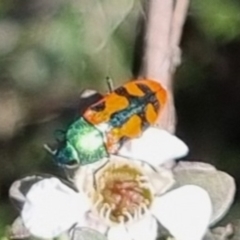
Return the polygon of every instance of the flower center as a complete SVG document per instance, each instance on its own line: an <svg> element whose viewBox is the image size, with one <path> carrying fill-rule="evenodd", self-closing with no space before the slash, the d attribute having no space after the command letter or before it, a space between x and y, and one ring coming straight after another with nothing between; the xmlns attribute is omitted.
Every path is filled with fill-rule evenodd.
<svg viewBox="0 0 240 240"><path fill-rule="evenodd" d="M125 161L118 161L113 160L106 165L103 169L99 170L96 174L96 186L94 198L95 207L100 215L102 217L108 220L113 223L129 222L140 217L145 214L151 204L153 199L153 195L150 184L147 178L139 167L134 164L129 160Z"/></svg>

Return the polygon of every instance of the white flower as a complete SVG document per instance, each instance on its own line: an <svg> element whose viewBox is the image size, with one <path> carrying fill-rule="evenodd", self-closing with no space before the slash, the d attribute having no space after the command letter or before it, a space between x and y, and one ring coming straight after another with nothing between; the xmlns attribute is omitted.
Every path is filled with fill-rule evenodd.
<svg viewBox="0 0 240 240"><path fill-rule="evenodd" d="M178 240L201 240L208 226L211 215L211 201L206 191L196 186L185 186L162 195L173 182L171 177L171 173L160 168L155 168L146 163L113 156L111 160L103 167L96 172L93 179L89 173L83 166L76 175L75 182L79 192L76 192L69 188L54 177L42 180L34 184L27 194L26 199L21 215L26 228L35 236L42 238L52 238L74 227L90 227L106 235L109 240L154 240L157 236L157 221L167 228L174 237Z"/></svg>
<svg viewBox="0 0 240 240"><path fill-rule="evenodd" d="M208 226L212 209L210 199L206 191L196 186L185 186L168 193L164 193L173 185L174 180L170 171L158 166L165 162L186 155L188 151L187 147L181 140L165 131L155 128L148 128L140 138L131 140L121 148L118 154L127 157L111 156L110 161L100 164L94 164L81 167L73 179L78 192L71 189L54 177L39 181L32 186L26 196L21 214L24 224L33 236L44 238L52 238L77 227L89 227L98 231L107 236L108 240L153 240L157 238L157 225L158 221L169 230L172 235L178 240L201 240Z"/></svg>

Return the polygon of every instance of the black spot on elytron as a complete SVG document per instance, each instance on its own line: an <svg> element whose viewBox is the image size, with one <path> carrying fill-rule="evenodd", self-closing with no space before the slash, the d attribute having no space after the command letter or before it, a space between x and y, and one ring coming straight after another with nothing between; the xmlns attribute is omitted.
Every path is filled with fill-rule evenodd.
<svg viewBox="0 0 240 240"><path fill-rule="evenodd" d="M160 105L158 99L156 97L156 93L152 92L152 91L147 85L139 83L136 84L141 91L144 92L144 93L148 99L148 102L152 104L155 112L156 112L157 115L160 108Z"/></svg>
<svg viewBox="0 0 240 240"><path fill-rule="evenodd" d="M141 130L144 131L150 126L150 125L147 119L146 118L146 112L142 112L137 115L141 118Z"/></svg>
<svg viewBox="0 0 240 240"><path fill-rule="evenodd" d="M149 101L152 105L154 109L154 110L156 113L157 115L160 109L160 105L158 99L157 100L155 95L151 95L153 96L150 96Z"/></svg>
<svg viewBox="0 0 240 240"><path fill-rule="evenodd" d="M153 93L151 89L146 85L141 83L136 83L136 84L141 91L146 95L148 94L152 94Z"/></svg>
<svg viewBox="0 0 240 240"><path fill-rule="evenodd" d="M126 88L122 86L118 88L114 91L117 95L126 97L128 99L133 96L131 95L130 95Z"/></svg>
<svg viewBox="0 0 240 240"><path fill-rule="evenodd" d="M96 112L100 112L104 110L106 108L106 104L105 101L101 101L101 102L94 105L90 107L90 109Z"/></svg>

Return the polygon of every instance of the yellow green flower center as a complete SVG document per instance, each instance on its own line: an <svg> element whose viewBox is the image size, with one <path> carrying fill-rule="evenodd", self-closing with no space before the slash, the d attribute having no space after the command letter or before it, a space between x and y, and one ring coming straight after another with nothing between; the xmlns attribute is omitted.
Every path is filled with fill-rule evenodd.
<svg viewBox="0 0 240 240"><path fill-rule="evenodd" d="M145 214L152 202L153 196L150 184L147 177L139 167L133 164L129 161L112 161L103 168L96 173L96 186L95 190L94 199L95 207L99 214L103 217L111 222L115 223L128 222L140 218L144 214Z"/></svg>

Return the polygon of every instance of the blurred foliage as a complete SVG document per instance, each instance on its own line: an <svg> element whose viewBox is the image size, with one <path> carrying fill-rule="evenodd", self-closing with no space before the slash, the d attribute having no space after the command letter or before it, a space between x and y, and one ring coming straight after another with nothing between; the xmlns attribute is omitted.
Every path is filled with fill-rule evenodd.
<svg viewBox="0 0 240 240"><path fill-rule="evenodd" d="M120 84L132 76L133 72L138 69L141 56L141 32L146 16L144 9L144 3L139 0L123 0L119 1L101 0L73 0L69 1L57 0L1 0L0 5L0 164L0 193L1 197L0 218L0 235L4 232L3 226L12 219L13 211L8 209L8 189L13 180L38 171L61 175L41 146L45 143L53 141L53 133L55 129L64 129L73 118L77 108L80 92L85 88L93 88L103 93L107 90L105 80L106 76L112 77L116 86ZM209 162L221 169L233 175L240 184L240 168L238 162L240 151L240 128L239 124L240 116L240 80L240 27L240 2L236 0L192 0L182 42L183 52L183 62L176 75L175 94L175 99L178 115L178 135L184 139L191 149L190 158Z"/></svg>
<svg viewBox="0 0 240 240"><path fill-rule="evenodd" d="M209 39L218 40L222 42L227 42L233 40L238 37L240 33L239 30L240 19L239 12L240 2L235 0L230 1L226 0L212 0L211 2L204 0L205 1L198 0L193 2L193 15L197 17L198 19L197 25L204 31Z"/></svg>

